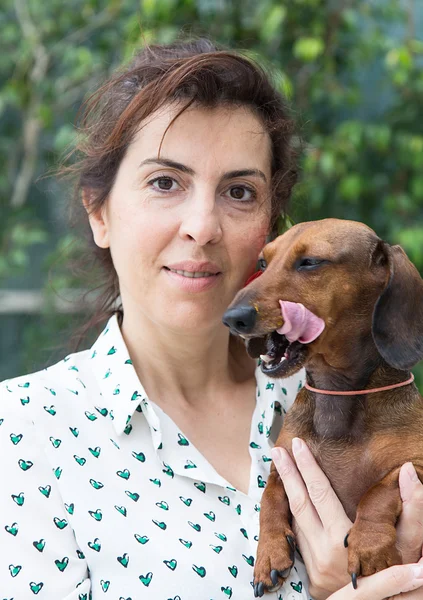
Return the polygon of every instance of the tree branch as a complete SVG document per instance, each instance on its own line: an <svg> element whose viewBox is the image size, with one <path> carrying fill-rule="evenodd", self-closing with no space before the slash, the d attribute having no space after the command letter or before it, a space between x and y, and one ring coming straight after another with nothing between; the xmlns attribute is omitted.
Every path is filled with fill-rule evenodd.
<svg viewBox="0 0 423 600"><path fill-rule="evenodd" d="M38 144L41 131L41 121L39 115L39 110L42 102L42 96L40 85L47 72L49 60L49 56L41 40L39 32L33 23L25 0L15 0L15 7L17 18L24 36L28 42L34 58L29 76L30 80L30 97L23 124L23 154L19 171L16 177L11 199L11 207L18 208L25 204L36 167L38 155Z"/></svg>

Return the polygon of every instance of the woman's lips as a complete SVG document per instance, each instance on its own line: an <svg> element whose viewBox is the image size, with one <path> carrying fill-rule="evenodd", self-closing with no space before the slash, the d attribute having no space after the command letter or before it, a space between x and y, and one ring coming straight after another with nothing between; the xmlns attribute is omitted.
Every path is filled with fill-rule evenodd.
<svg viewBox="0 0 423 600"><path fill-rule="evenodd" d="M196 273L206 273L210 274L215 275L221 272L221 270L218 265L209 261L199 261L188 260L166 265L164 267L173 271L182 271Z"/></svg>
<svg viewBox="0 0 423 600"><path fill-rule="evenodd" d="M199 292L208 290L217 285L221 278L222 274L218 272L214 274L212 273L205 276L187 276L169 269L170 268L164 268L163 270L171 284L177 287L181 290L191 292ZM204 273L204 271L192 271L189 273Z"/></svg>

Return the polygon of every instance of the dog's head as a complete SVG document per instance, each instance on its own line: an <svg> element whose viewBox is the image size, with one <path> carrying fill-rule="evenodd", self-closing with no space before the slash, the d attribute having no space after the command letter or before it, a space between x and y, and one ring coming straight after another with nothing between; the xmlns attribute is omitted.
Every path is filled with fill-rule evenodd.
<svg viewBox="0 0 423 600"><path fill-rule="evenodd" d="M245 338L249 354L254 357L264 355L262 370L273 377L287 377L300 369L313 357L335 368L347 368L354 354L370 344L390 366L406 371L423 358L423 281L417 270L399 246L391 246L382 240L364 224L346 220L326 219L296 225L265 247L261 259L264 264L264 273L238 293L223 317L223 321L232 331ZM313 319L323 323L324 328L313 341L290 339L282 334L287 317L284 307L288 306L302 305L301 310L310 316L312 325L317 326Z"/></svg>

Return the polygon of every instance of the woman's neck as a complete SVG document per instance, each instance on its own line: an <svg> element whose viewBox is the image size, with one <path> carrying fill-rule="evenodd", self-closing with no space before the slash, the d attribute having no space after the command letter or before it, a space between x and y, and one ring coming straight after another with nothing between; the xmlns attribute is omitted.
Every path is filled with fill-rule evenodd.
<svg viewBox="0 0 423 600"><path fill-rule="evenodd" d="M125 314L121 330L135 369L148 396L154 401L171 402L185 408L194 408L199 404L216 401L237 385L254 377L255 363L247 355L242 341L229 335L227 328L220 324L207 330L187 331L174 331L162 328L158 325L138 315L136 320Z"/></svg>

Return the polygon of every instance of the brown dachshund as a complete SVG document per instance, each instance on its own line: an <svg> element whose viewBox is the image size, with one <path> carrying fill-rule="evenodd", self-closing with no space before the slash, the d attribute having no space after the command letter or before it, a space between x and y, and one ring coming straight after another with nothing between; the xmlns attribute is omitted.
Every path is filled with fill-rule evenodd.
<svg viewBox="0 0 423 600"><path fill-rule="evenodd" d="M256 358L262 355L261 369L271 377L288 377L305 366L307 386L302 388L287 415L276 445L283 447L292 455L291 442L294 437L301 437L306 442L329 479L347 514L354 523L345 540L348 550L348 571L356 588L358 576L366 576L403 561L396 545L396 524L402 508L398 480L400 466L411 460L423 483L423 400L410 378L410 370L423 356L423 279L399 246L390 246L364 224L346 220L326 219L321 221L298 224L264 248L262 258L265 263L264 273L239 292L225 314L223 321L234 332L245 337L249 354ZM263 496L260 515L260 535L254 577L254 593L256 597L282 583L293 564L295 545L288 502L281 479L273 463ZM386 390L369 391L409 381L405 385ZM297 327L297 335L288 333Z"/></svg>

